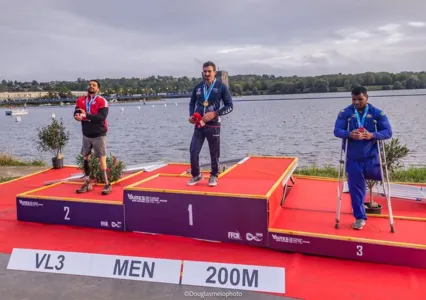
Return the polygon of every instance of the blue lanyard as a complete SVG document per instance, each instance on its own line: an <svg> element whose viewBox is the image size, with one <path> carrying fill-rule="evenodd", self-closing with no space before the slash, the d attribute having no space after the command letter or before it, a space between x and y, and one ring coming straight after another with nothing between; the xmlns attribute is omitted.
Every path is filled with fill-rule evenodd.
<svg viewBox="0 0 426 300"><path fill-rule="evenodd" d="M366 116L368 112L369 106L367 105L363 114L362 121L360 120L360 116L356 108L355 110L356 118L357 118L358 128L363 128L365 122Z"/></svg>
<svg viewBox="0 0 426 300"><path fill-rule="evenodd" d="M208 91L207 92L206 85L205 83L203 89L204 94L204 98L205 102L207 102L213 89L213 87L216 81L216 77L213 82L210 86Z"/></svg>
<svg viewBox="0 0 426 300"><path fill-rule="evenodd" d="M88 114L92 113L90 111L91 104L92 105L97 97L97 95L92 99L91 99L89 103L88 100L88 95L86 98L86 113L90 113Z"/></svg>

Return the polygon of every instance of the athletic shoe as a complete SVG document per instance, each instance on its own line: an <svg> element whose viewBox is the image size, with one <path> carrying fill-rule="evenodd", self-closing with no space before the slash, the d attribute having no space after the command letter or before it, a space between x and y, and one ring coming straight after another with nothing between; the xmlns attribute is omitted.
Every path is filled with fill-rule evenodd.
<svg viewBox="0 0 426 300"><path fill-rule="evenodd" d="M360 230L365 226L366 222L365 220L361 219L357 219L353 225L353 227L352 225L353 229L358 230Z"/></svg>
<svg viewBox="0 0 426 300"><path fill-rule="evenodd" d="M106 184L103 189L102 192L103 195L107 195L111 193L112 189L110 184Z"/></svg>
<svg viewBox="0 0 426 300"><path fill-rule="evenodd" d="M88 180L86 180L83 185L82 185L80 189L76 190L77 193L83 193L88 192L93 190L93 186L91 182Z"/></svg>
<svg viewBox="0 0 426 300"><path fill-rule="evenodd" d="M217 184L218 178L215 176L211 176L209 179L209 186L216 186Z"/></svg>
<svg viewBox="0 0 426 300"><path fill-rule="evenodd" d="M186 183L190 186L192 186L196 184L203 179L203 175L201 174L195 177L193 177Z"/></svg>

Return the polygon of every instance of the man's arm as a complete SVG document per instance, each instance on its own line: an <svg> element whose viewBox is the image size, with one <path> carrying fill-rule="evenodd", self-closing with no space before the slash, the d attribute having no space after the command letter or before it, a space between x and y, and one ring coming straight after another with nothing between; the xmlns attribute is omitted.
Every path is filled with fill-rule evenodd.
<svg viewBox="0 0 426 300"><path fill-rule="evenodd" d="M75 104L74 117L78 114L81 113L81 109L79 107L79 100L78 98Z"/></svg>
<svg viewBox="0 0 426 300"><path fill-rule="evenodd" d="M223 84L221 94L224 105L224 106L216 111L216 115L218 116L222 116L231 113L233 110L233 103L231 94L227 86Z"/></svg>
<svg viewBox="0 0 426 300"><path fill-rule="evenodd" d="M377 132L371 133L373 134L373 138L379 140L383 140L392 138L392 130L391 125L388 118L385 114L384 112L380 112L379 117L376 119L377 123Z"/></svg>
<svg viewBox="0 0 426 300"><path fill-rule="evenodd" d="M189 115L190 117L194 114L196 101L196 88L194 88L192 92L192 93L189 105Z"/></svg>
<svg viewBox="0 0 426 300"><path fill-rule="evenodd" d="M341 111L343 112L340 112L335 122L334 133L335 137L345 139L349 138L350 134L350 130L349 132L348 127L349 117L347 113L346 115L346 111Z"/></svg>
<svg viewBox="0 0 426 300"><path fill-rule="evenodd" d="M91 121L94 122L100 122L106 120L106 119L108 115L109 109L108 107L104 107L99 109L97 114L93 115L86 113L86 118Z"/></svg>

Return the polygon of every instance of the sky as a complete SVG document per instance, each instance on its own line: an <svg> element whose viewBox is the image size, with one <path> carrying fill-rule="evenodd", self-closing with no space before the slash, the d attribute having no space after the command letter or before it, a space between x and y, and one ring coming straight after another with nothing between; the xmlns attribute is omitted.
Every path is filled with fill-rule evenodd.
<svg viewBox="0 0 426 300"><path fill-rule="evenodd" d="M277 76L309 76L338 73L421 71L426 70L426 0L393 1L389 0L299 0L295 1L273 0L121 0L0 0L2 15L0 19L0 79L27 81L75 80L79 78L108 78L162 76L200 76L203 62L211 60L222 70L228 71L229 75L246 74L273 74Z"/></svg>

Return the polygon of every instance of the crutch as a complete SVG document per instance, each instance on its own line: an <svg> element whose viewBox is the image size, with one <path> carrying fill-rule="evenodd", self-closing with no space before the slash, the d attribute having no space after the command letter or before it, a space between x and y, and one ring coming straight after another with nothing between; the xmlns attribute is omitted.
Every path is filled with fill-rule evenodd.
<svg viewBox="0 0 426 300"><path fill-rule="evenodd" d="M387 202L391 232L393 233L395 232L393 215L391 203L391 192L389 178L388 170L387 166L385 149L383 140L377 140L378 151L380 164L381 174L381 178L383 189ZM377 122L375 119L374 121L376 133L378 131L377 128ZM385 177L386 179L386 183L388 190L388 192L386 192L385 185ZM382 164L382 153L384 162ZM383 148L381 151L381 147Z"/></svg>
<svg viewBox="0 0 426 300"><path fill-rule="evenodd" d="M342 144L341 150L341 154L339 162L338 179L338 193L337 202L336 217L336 221L335 228L338 229L339 227L340 216L341 210L341 198L344 184L344 180L346 172L347 149L348 149L349 138L342 140L342 143L346 142L345 146L345 150L343 150L343 145ZM347 131L349 131L350 122L351 118L348 119L347 127ZM343 159L343 151L345 152L345 159ZM341 172L342 163L343 165L343 169Z"/></svg>

